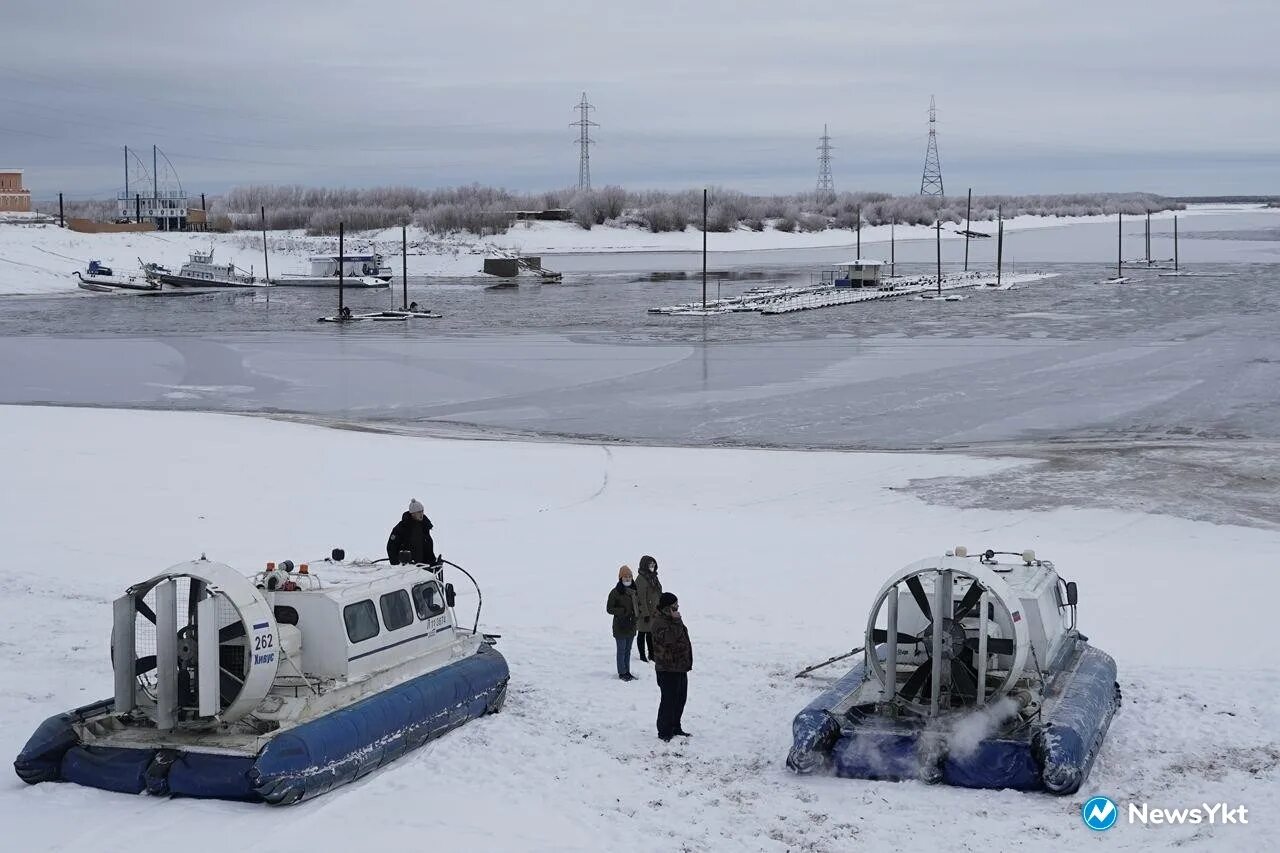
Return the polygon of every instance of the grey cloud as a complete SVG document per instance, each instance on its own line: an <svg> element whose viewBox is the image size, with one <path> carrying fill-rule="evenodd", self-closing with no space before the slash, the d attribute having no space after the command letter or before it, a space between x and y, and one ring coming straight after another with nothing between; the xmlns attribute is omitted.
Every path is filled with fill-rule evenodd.
<svg viewBox="0 0 1280 853"><path fill-rule="evenodd" d="M584 89L598 107L593 172L596 182L678 188L708 182L754 191L793 191L813 184L816 135L825 121L835 137L838 186L908 192L918 185L929 94L938 94L942 161L949 188L969 183L1012 192L1137 189L1177 193L1275 191L1274 143L1280 123L1268 102L1280 79L1280 61L1268 40L1280 26L1280 8L1269 2L1020 2L962 3L776 2L510 2L227 2L211 5L66 0L60 3L16 3L5 9L6 53L0 60L0 162L26 168L36 191L82 194L109 191L119 180L120 145L162 145L191 189L219 189L242 182L444 185L477 181L530 190L566 186L577 177L571 106Z"/></svg>

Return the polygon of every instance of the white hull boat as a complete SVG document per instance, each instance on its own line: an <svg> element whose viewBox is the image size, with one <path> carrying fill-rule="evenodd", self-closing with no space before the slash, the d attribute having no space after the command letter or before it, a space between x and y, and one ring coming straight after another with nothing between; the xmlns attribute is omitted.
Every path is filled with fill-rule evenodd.
<svg viewBox="0 0 1280 853"><path fill-rule="evenodd" d="M309 273L285 274L274 280L274 285L287 287L338 287L359 289L387 287L392 277L392 269L385 264L381 255L375 253L366 255L333 255L310 257L311 269Z"/></svg>
<svg viewBox="0 0 1280 853"><path fill-rule="evenodd" d="M150 279L174 287L220 288L234 288L267 287L270 283L258 280L250 273L245 273L237 269L234 264L216 264L213 260L213 249L208 252L194 252L176 274L162 268L154 268L149 275Z"/></svg>
<svg viewBox="0 0 1280 853"><path fill-rule="evenodd" d="M86 271L74 273L80 282L78 286L82 289L98 292L114 292L119 290L150 291L160 290L160 282L149 280L145 277L117 273L97 261L90 261Z"/></svg>

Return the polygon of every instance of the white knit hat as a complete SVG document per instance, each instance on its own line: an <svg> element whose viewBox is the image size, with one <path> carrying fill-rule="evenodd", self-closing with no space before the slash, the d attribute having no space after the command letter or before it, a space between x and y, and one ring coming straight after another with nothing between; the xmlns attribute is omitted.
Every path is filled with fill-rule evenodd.
<svg viewBox="0 0 1280 853"><path fill-rule="evenodd" d="M415 513L424 512L423 504L419 502L416 498L412 498L409 504L409 513Z"/></svg>

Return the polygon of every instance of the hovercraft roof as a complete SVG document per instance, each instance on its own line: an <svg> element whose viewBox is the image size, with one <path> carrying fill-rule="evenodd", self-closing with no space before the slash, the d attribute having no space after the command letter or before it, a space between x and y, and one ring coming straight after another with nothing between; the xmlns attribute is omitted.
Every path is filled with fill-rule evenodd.
<svg viewBox="0 0 1280 853"><path fill-rule="evenodd" d="M393 566L386 563L356 562L334 562L326 560L307 564L307 574L300 574L301 565L289 575L277 568L276 574L296 580L309 576L319 581L319 586L313 589L303 585L299 592L316 592L339 601L367 598L378 589L388 586L400 586L421 580L429 580L437 577L430 571L418 566Z"/></svg>

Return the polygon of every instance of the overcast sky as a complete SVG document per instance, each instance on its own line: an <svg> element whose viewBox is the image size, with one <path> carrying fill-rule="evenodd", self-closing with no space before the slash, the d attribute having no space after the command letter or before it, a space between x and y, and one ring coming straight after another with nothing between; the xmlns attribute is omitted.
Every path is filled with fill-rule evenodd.
<svg viewBox="0 0 1280 853"><path fill-rule="evenodd" d="M0 12L0 167L24 168L35 195L107 196L123 186L123 145L135 147L149 167L153 142L168 155L189 192L216 192L243 183L296 183L331 186L491 184L534 191L575 185L578 165L573 108L584 89L594 106L593 184L683 189L710 184L751 191L788 192L814 188L818 137L827 122L835 147L833 169L837 189L918 192L931 94L937 96L939 146L946 190L1011 193L1142 190L1172 194L1280 192L1278 0L992 0L934 2L645 0L478 0L474 2L284 0L204 3L79 0L12 2Z"/></svg>

